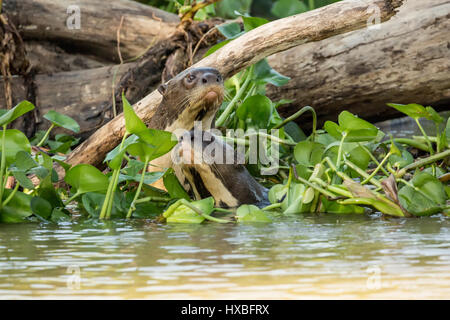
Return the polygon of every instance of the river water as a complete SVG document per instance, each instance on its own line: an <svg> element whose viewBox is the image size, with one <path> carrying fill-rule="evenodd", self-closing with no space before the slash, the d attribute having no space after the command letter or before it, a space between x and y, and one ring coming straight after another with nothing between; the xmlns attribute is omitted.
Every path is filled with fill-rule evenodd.
<svg viewBox="0 0 450 320"><path fill-rule="evenodd" d="M157 224L147 220L98 222L79 219L58 225L38 223L0 225L0 299L30 298L61 299L73 298L152 299L293 299L303 298L354 299L403 298L407 299L430 298L450 298L450 218L442 216L413 219L383 219L379 216L358 215L344 216L324 215L300 215L278 218L271 224L230 224L206 223L199 225Z"/></svg>

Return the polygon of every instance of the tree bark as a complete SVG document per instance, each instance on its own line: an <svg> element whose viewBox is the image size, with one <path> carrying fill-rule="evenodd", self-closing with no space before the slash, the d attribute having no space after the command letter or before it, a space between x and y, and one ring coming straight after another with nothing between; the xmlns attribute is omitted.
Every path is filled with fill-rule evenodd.
<svg viewBox="0 0 450 320"><path fill-rule="evenodd" d="M226 78L272 54L306 43L321 40L335 35L364 27L372 16L367 7L376 5L380 10L380 21L386 21L395 14L395 9L401 5L402 0L387 0L351 1L347 0L312 11L268 23L243 35L194 65L193 67L209 66L217 68L222 74ZM95 165L100 165L106 154L119 143L125 131L123 114L121 114L97 131L93 135L74 150L68 157L67 162L73 165L84 163ZM156 90L134 105L135 112L145 123L149 123L154 113L156 106L161 102L161 96Z"/></svg>
<svg viewBox="0 0 450 320"><path fill-rule="evenodd" d="M154 39L161 40L168 38L175 30L179 20L176 15L132 1L122 0L107 1L103 0L80 0L76 1L66 0L3 0L3 11L8 13L12 18L24 40L33 40L54 42L71 52L81 51L93 53L110 61L119 62L117 47L117 32L122 17L124 17L123 23L120 29L120 49L123 59L128 59L139 55L151 44ZM79 29L76 23L74 5L79 8L80 20Z"/></svg>
<svg viewBox="0 0 450 320"><path fill-rule="evenodd" d="M269 62L273 68L282 74L291 77L289 83L281 87L269 86L267 93L272 100L293 99L293 103L279 107L282 115L286 116L294 113L306 104L314 107L318 115L319 126L326 120L336 120L338 114L343 110L348 110L370 121L384 120L399 115L396 110L387 106L388 102L405 103L416 103L435 106L439 109L448 108L450 100L450 56L448 32L450 28L450 0L440 0L414 1L408 0L400 9L397 15L385 23L381 24L379 29L364 29L333 37L319 42L306 44L271 56ZM307 116L300 119L303 129L311 123Z"/></svg>

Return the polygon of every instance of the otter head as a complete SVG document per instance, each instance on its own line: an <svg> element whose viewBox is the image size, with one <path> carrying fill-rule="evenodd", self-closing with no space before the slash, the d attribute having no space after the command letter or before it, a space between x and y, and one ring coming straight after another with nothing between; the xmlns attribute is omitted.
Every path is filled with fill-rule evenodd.
<svg viewBox="0 0 450 320"><path fill-rule="evenodd" d="M177 128L192 129L194 121L202 121L206 118L213 118L223 100L224 90L223 78L217 69L204 67L206 68L196 68L185 70L158 88L163 97L161 104L161 108L169 122L165 125ZM177 121L178 123L171 125Z"/></svg>

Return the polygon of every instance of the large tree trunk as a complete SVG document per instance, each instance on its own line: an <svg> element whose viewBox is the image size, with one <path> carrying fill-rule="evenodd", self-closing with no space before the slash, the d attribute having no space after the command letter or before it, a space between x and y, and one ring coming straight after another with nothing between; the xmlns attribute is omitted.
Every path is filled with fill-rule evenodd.
<svg viewBox="0 0 450 320"><path fill-rule="evenodd" d="M320 124L327 120L336 120L338 113L345 109L371 121L377 121L398 116L396 110L387 106L387 102L406 103L417 103L436 106L441 109L448 108L450 101L450 52L449 48L450 12L450 0L407 0L400 9L398 14L389 21L380 25L380 29L364 29L333 37L319 42L306 44L274 55L269 58L270 65L281 73L292 78L288 84L282 87L269 86L268 95L273 99L293 99L291 104L280 107L281 113L286 116L295 112L305 105L313 106L317 112ZM308 118L301 118L301 124L308 123Z"/></svg>
<svg viewBox="0 0 450 320"><path fill-rule="evenodd" d="M280 88L269 86L268 95L274 100L286 97L295 100L291 105L279 107L282 113L287 116L305 105L311 105L318 111L320 124L329 119L335 119L340 110L347 109L369 120L381 120L399 115L395 110L385 106L386 102L393 101L401 103L416 102L437 107L442 109L448 106L450 81L449 70L450 52L447 47L448 15L450 11L448 0L433 0L425 1L407 0L395 17L380 26L380 30L363 29L296 47L269 57L270 64L283 74L289 75L292 79L286 86ZM103 68L92 70L80 70L104 64L104 60L80 54L70 54L54 48L54 43L34 42L25 42L31 63L39 66L38 71L55 72L68 69L77 71L36 76L36 94L37 108L42 116L47 110L54 109L74 117L80 124L85 137L104 120L105 105L111 102L113 69ZM26 89L23 79L15 78L13 82L13 96L15 104L26 97ZM151 75L151 83L148 87L149 93L158 85L161 74L160 70ZM122 65L116 77L116 83L130 66ZM49 123L38 118L38 129L46 129ZM3 85L0 85L0 107L4 105ZM311 125L304 116L301 120L302 127L307 128ZM80 80L81 85L77 85L76 79Z"/></svg>
<svg viewBox="0 0 450 320"><path fill-rule="evenodd" d="M207 66L217 68L224 77L228 77L270 55L301 44L321 40L342 33L357 29L366 26L367 21L371 18L371 13L367 10L369 5L380 7L380 20L384 21L392 17L395 13L395 9L401 5L401 0L374 0L365 2L355 1L344 1L309 12L268 23L241 36L206 58L197 63L193 67ZM106 154L119 143L125 132L123 115L119 115L97 131L87 140L75 149L69 156L67 160L70 164L89 163L95 165L100 165ZM134 105L135 113L148 124L154 113L156 106L161 102L161 95L155 91Z"/></svg>
<svg viewBox="0 0 450 320"><path fill-rule="evenodd" d="M175 30L179 20L176 15L132 1L122 0L107 1L103 0L80 0L76 1L66 0L3 0L3 12L7 12L13 19L25 41L30 40L49 41L60 45L70 51L79 51L91 53L111 61L119 61L117 46L117 33L122 17L124 18L120 31L120 49L123 59L128 59L141 54L155 39L162 40L170 37ZM73 11L74 5L78 6L80 15L80 29L76 28Z"/></svg>

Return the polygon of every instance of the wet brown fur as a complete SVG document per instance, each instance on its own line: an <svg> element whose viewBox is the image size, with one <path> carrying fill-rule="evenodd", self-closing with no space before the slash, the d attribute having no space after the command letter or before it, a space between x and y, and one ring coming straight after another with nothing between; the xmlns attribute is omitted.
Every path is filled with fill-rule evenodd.
<svg viewBox="0 0 450 320"><path fill-rule="evenodd" d="M191 131L189 136L183 136L180 143L179 156L183 158L183 152L191 152L190 156L180 164L181 170L187 178L188 189L194 197L204 198L212 195L216 201L216 205L223 207L234 207L243 204L254 204L262 206L267 205L267 190L256 181L242 164L238 164L238 158L236 153L233 149L234 164L224 164L212 163L211 159L208 163L195 163L193 157L206 156L203 151L209 144L216 144L214 150L222 149L225 156L227 149L231 150L233 146L230 146L217 137L207 132L202 132L202 136L209 135L209 137L202 140L202 145L201 150L196 145L192 143L193 135L193 131ZM223 196L228 193L234 198L232 199ZM186 138L190 138L190 142L186 143ZM210 179L214 177L218 179Z"/></svg>
<svg viewBox="0 0 450 320"><path fill-rule="evenodd" d="M179 74L160 87L159 90L163 97L162 101L158 107L148 127L165 130L175 123L181 114L186 110L195 115L194 119L201 121L202 119L197 119L197 116L202 116L202 113L213 117L219 108L223 100L224 92L223 80L219 72L213 68L197 68L193 69L189 69ZM201 76L206 73L211 73L216 74L221 80L214 84L206 84L201 83ZM193 123L177 123L177 129L184 129L191 130L195 124ZM217 100L210 102L206 101L205 97L210 91L214 91L217 95ZM196 79L191 85L186 79L190 76L194 76Z"/></svg>

